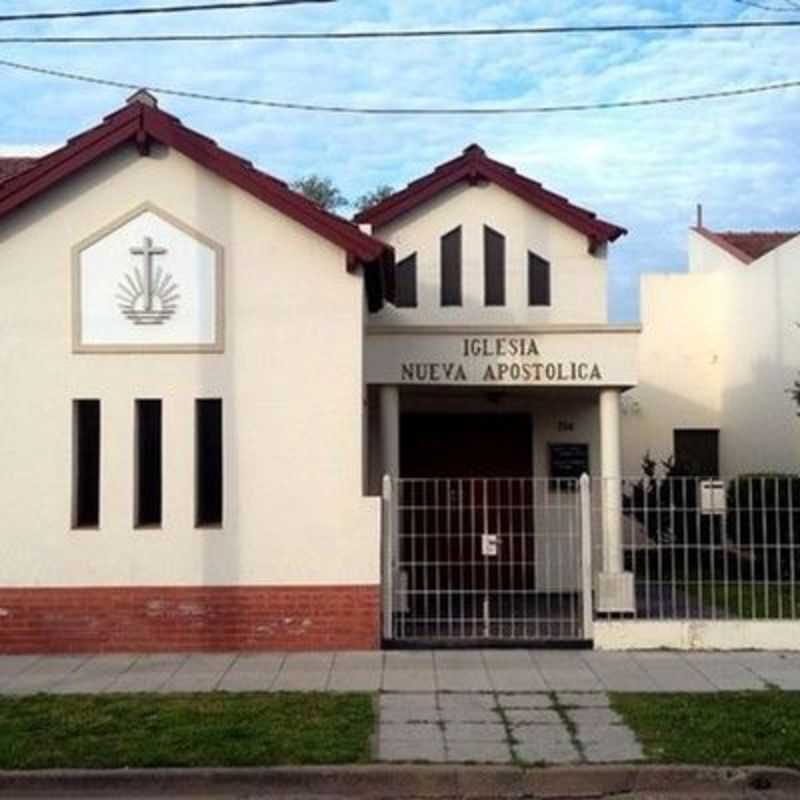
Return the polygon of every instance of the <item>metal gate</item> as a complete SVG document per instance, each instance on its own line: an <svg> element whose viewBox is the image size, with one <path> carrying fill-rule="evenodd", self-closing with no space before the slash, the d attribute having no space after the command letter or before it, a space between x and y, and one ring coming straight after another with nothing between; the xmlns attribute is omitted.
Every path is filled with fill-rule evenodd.
<svg viewBox="0 0 800 800"><path fill-rule="evenodd" d="M386 476L383 488L384 509L383 522L384 639L412 644L479 644L580 642L591 638L591 557L589 479L556 481L530 478L413 478L393 480Z"/></svg>

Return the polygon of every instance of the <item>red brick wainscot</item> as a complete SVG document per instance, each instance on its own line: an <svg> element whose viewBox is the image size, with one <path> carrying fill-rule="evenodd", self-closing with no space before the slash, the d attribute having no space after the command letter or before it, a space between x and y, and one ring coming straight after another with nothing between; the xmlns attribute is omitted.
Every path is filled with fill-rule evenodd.
<svg viewBox="0 0 800 800"><path fill-rule="evenodd" d="M0 588L0 653L142 652L246 650L296 650L378 649L380 645L380 588L376 586L317 586L263 587L243 586L239 587L160 587Z"/></svg>

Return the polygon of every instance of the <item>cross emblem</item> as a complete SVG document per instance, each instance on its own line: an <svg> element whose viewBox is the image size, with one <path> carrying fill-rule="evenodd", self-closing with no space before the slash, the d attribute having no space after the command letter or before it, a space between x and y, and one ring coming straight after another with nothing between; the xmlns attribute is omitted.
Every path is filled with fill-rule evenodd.
<svg viewBox="0 0 800 800"><path fill-rule="evenodd" d="M168 252L166 248L154 245L152 238L144 235L141 245L129 248L130 255L142 257L142 268L135 267L132 272L126 273L123 281L119 284L117 297L122 314L135 325L160 325L168 321L176 312L178 299L177 286L170 273L155 265L153 257L164 255Z"/></svg>
<svg viewBox="0 0 800 800"><path fill-rule="evenodd" d="M153 308L153 295L154 291L153 274L153 256L158 255L163 255L167 253L166 248L154 246L151 237L145 236L141 246L130 248L130 254L138 256L142 256L144 261L143 267L144 312L152 312Z"/></svg>

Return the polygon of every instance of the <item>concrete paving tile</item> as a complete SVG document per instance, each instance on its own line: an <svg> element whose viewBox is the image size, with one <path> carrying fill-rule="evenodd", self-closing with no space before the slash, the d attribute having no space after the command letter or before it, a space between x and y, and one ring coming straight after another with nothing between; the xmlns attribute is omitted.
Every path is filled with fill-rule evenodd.
<svg viewBox="0 0 800 800"><path fill-rule="evenodd" d="M5 679L15 676L23 672L42 657L37 655L0 655L0 684Z"/></svg>
<svg viewBox="0 0 800 800"><path fill-rule="evenodd" d="M378 743L377 754L378 759L382 761L409 762L419 762L442 763L446 761L444 742L440 740L418 740L414 741L392 740L384 740L380 739Z"/></svg>
<svg viewBox="0 0 800 800"><path fill-rule="evenodd" d="M383 691L398 692L434 692L436 688L434 666L432 653L402 653L390 651L386 653L382 687Z"/></svg>
<svg viewBox="0 0 800 800"><path fill-rule="evenodd" d="M106 689L111 692L151 692L159 690L179 668L188 657L186 654L154 654L140 656L132 666L112 682Z"/></svg>
<svg viewBox="0 0 800 800"><path fill-rule="evenodd" d="M626 762L639 760L643 758L643 753L641 747L632 731L625 726L614 725L601 728L591 728L585 731L579 728L578 733L578 738L587 761L594 763Z"/></svg>
<svg viewBox="0 0 800 800"><path fill-rule="evenodd" d="M697 693L715 691L714 685L703 675L689 664L682 654L662 652L636 653L633 658L651 677L661 691Z"/></svg>
<svg viewBox="0 0 800 800"><path fill-rule="evenodd" d="M437 689L441 691L489 691L493 688L488 676L481 653L474 651L436 651L434 655L435 673Z"/></svg>
<svg viewBox="0 0 800 800"><path fill-rule="evenodd" d="M382 693L380 696L380 704L382 709L429 708L437 708L437 697L435 693L429 692L416 693L412 692L406 693Z"/></svg>
<svg viewBox="0 0 800 800"><path fill-rule="evenodd" d="M446 721L444 725L446 742L506 742L508 737L505 726L499 723L473 723L451 722Z"/></svg>
<svg viewBox="0 0 800 800"><path fill-rule="evenodd" d="M510 763L513 757L510 747L507 743L491 742L470 742L452 741L447 743L447 762L458 763L472 762L477 763Z"/></svg>
<svg viewBox="0 0 800 800"><path fill-rule="evenodd" d="M58 656L39 659L22 672L15 675L3 686L3 693L14 694L32 694L49 691L62 682L89 660L90 656Z"/></svg>
<svg viewBox="0 0 800 800"><path fill-rule="evenodd" d="M753 672L764 681L777 686L783 690L796 691L800 690L800 655L775 652L753 652L746 653L728 654L737 662Z"/></svg>
<svg viewBox="0 0 800 800"><path fill-rule="evenodd" d="M725 654L709 653L686 653L685 657L688 663L700 672L720 691L738 691L757 690L765 688L765 682L750 670Z"/></svg>
<svg viewBox="0 0 800 800"><path fill-rule="evenodd" d="M514 726L537 724L563 724L560 716L556 710L531 708L529 709L506 709L505 714L509 722Z"/></svg>
<svg viewBox="0 0 800 800"><path fill-rule="evenodd" d="M361 691L374 692L379 690L382 682L383 660L383 652L344 652L335 654L329 681L329 691Z"/></svg>
<svg viewBox="0 0 800 800"><path fill-rule="evenodd" d="M519 709L530 708L549 708L553 705L551 696L545 693L527 694L508 694L498 694L498 702L500 706L506 709L510 709L515 708Z"/></svg>
<svg viewBox="0 0 800 800"><path fill-rule="evenodd" d="M245 654L239 655L221 679L217 687L218 691L239 692L262 692L270 690L279 672L285 658L284 654L276 653L269 654Z"/></svg>
<svg viewBox="0 0 800 800"><path fill-rule="evenodd" d="M383 653L351 652L335 654L328 688L333 692L376 692L380 689L383 678Z"/></svg>
<svg viewBox="0 0 800 800"><path fill-rule="evenodd" d="M576 763L580 761L580 756L572 741L568 731L563 726L543 725L541 726L528 726L515 730L513 735L516 741L513 745L513 750L517 758L528 763L544 763L553 764Z"/></svg>
<svg viewBox="0 0 800 800"><path fill-rule="evenodd" d="M93 694L106 692L116 679L132 667L136 660L136 656L121 654L107 654L89 658L76 670L66 675L62 681L48 690L56 694Z"/></svg>
<svg viewBox="0 0 800 800"><path fill-rule="evenodd" d="M623 720L617 713L609 708L574 708L566 710L566 714L575 724L579 730L585 727L592 728L604 727L621 724Z"/></svg>
<svg viewBox="0 0 800 800"><path fill-rule="evenodd" d="M484 651L484 660L491 685L497 691L506 692L547 691L548 687L539 671L527 651Z"/></svg>
<svg viewBox="0 0 800 800"><path fill-rule="evenodd" d="M560 705L564 707L587 708L609 708L609 698L607 694L603 692L579 693L561 692L556 694Z"/></svg>
<svg viewBox="0 0 800 800"><path fill-rule="evenodd" d="M333 671L330 676L328 687L328 691L339 692L375 692L380 689L382 676L380 669L376 670L363 670Z"/></svg>
<svg viewBox="0 0 800 800"><path fill-rule="evenodd" d="M383 667L384 655L383 651L341 651L334 654L334 669L375 670L381 671Z"/></svg>
<svg viewBox="0 0 800 800"><path fill-rule="evenodd" d="M464 706L451 707L441 711L441 719L447 722L491 723L495 723L502 724L502 719L498 712L482 708L476 708Z"/></svg>
<svg viewBox="0 0 800 800"><path fill-rule="evenodd" d="M548 688L552 690L591 691L603 688L598 678L577 653L568 651L539 651L531 653L532 658L541 673Z"/></svg>
<svg viewBox="0 0 800 800"><path fill-rule="evenodd" d="M236 653L226 654L194 654L190 655L163 686L158 690L165 693L192 692L211 692L217 688L225 675L236 659Z"/></svg>
<svg viewBox="0 0 800 800"><path fill-rule="evenodd" d="M439 723L441 719L440 711L433 707L411 707L403 709L393 708L380 708L380 721L390 723L404 723L427 722Z"/></svg>
<svg viewBox="0 0 800 800"><path fill-rule="evenodd" d="M495 695L491 693L465 692L439 693L438 698L439 707L444 710L463 708L468 708L490 710L494 709L497 703Z"/></svg>
<svg viewBox="0 0 800 800"><path fill-rule="evenodd" d="M434 660L432 651L394 651L390 650L385 653L385 669L389 671L396 670L404 671L409 670L429 669L433 671Z"/></svg>
<svg viewBox="0 0 800 800"><path fill-rule="evenodd" d="M654 692L659 690L655 681L634 659L630 653L623 653L592 651L588 651L581 654L582 659L593 672L597 675L605 689L609 691L630 692Z"/></svg>
<svg viewBox="0 0 800 800"><path fill-rule="evenodd" d="M294 653L286 656L279 672L272 686L272 691L323 691L327 689L334 654L304 653Z"/></svg>
<svg viewBox="0 0 800 800"><path fill-rule="evenodd" d="M400 723L386 722L382 720L379 727L379 738L382 740L402 740L415 741L421 739L440 739L442 735L442 729L438 724L425 722L419 723Z"/></svg>

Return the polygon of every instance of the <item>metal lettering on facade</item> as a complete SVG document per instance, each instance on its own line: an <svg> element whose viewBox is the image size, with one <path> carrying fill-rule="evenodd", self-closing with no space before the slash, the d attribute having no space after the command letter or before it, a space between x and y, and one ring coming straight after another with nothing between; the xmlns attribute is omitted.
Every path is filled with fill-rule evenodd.
<svg viewBox="0 0 800 800"><path fill-rule="evenodd" d="M536 339L532 337L466 337L461 340L458 360L442 361L405 361L400 366L401 382L422 383L505 383L509 382L532 383L564 382L600 383L605 379L598 362L570 360L543 360Z"/></svg>

